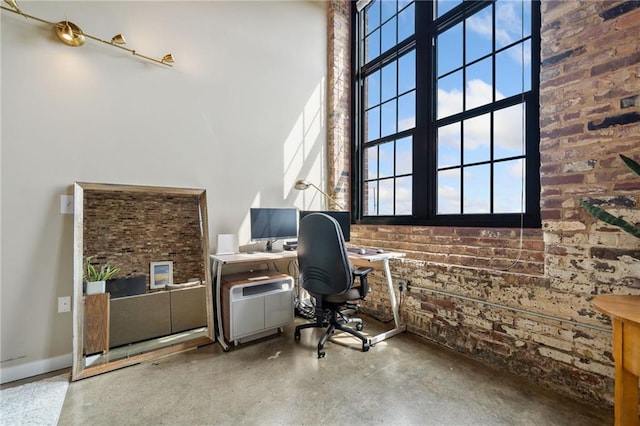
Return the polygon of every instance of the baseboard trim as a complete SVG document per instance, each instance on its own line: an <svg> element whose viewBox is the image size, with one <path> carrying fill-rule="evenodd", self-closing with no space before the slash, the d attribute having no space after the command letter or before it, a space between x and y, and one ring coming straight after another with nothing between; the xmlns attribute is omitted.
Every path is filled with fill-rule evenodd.
<svg viewBox="0 0 640 426"><path fill-rule="evenodd" d="M46 373L66 368L71 367L72 363L72 353L55 357L26 363L9 367L0 367L0 383L3 384Z"/></svg>

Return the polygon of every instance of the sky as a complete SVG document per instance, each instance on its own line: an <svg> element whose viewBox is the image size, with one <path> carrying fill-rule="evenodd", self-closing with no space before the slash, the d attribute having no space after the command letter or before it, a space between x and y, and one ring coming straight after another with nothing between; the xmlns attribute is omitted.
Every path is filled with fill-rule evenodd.
<svg viewBox="0 0 640 426"><path fill-rule="evenodd" d="M437 120L444 119L452 115L530 90L530 42L517 42L530 34L530 3L513 0L498 0L495 5L496 29L494 37L492 21L493 7L489 7L440 34L436 39L437 95ZM494 139L493 160L524 155L524 110L521 103L493 113L493 131L491 127L491 112L456 123L439 127L437 133L437 153L438 179L437 214L490 213L490 165L480 163L491 159L491 135ZM367 78L366 84L367 126L367 142L415 127L415 51L411 51ZM415 17L413 2L384 0L369 7L367 26L367 59L372 59L414 33ZM494 164L494 213L520 212L524 207L523 162L520 158ZM365 160L368 165L368 178L393 176L395 165L397 175L412 174L412 145L410 136L400 140L392 141L366 151ZM368 199L367 214L374 214L377 207L380 215L394 214L394 184L395 188L395 215L411 214L412 187L410 177L382 180L379 187L371 185L368 193L377 195ZM437 17L461 2L452 0L438 2ZM495 38L496 50L515 43L515 45L492 56L492 38ZM464 182L464 206L459 205ZM495 60L495 82L491 74ZM463 67L467 77L463 82ZM466 39L462 28L466 26Z"/></svg>

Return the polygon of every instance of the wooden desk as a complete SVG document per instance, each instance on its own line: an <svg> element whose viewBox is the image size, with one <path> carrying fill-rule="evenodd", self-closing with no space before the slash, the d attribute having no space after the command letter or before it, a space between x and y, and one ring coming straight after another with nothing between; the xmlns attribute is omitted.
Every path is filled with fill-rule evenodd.
<svg viewBox="0 0 640 426"><path fill-rule="evenodd" d="M638 381L640 374L640 296L626 295L602 295L594 298L593 303L597 310L611 317L613 328L613 354L615 365L614 425L619 426L635 426L640 424L638 417Z"/></svg>
<svg viewBox="0 0 640 426"><path fill-rule="evenodd" d="M297 261L297 251L282 251L284 252L268 253L262 252L250 254L245 253L222 255L210 255L212 270L212 276L215 277L215 295L218 340L222 346L224 351L228 351L229 348L224 338L224 331L222 325L221 306L220 299L222 270L223 265L232 264L251 264L270 263L285 260ZM349 251L348 255L353 263L382 263L383 268L387 283L394 319L394 328L370 338L371 345L373 345L406 330L406 326L400 324L398 305L395 295L389 264L389 259L399 259L404 257L405 253L393 252L376 253L375 250L371 250L366 254L362 255Z"/></svg>

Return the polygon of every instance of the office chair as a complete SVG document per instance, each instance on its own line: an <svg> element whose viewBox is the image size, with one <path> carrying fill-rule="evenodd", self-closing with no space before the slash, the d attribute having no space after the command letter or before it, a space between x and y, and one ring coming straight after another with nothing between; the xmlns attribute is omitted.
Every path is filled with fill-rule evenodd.
<svg viewBox="0 0 640 426"><path fill-rule="evenodd" d="M349 260L342 232L338 223L334 218L322 213L314 213L306 216L300 221L297 252L300 274L300 281L302 286L315 300L315 322L298 325L294 331L294 340L300 340L300 330L308 328L326 328L318 344L317 351L319 359L325 356L324 345L336 329L349 333L362 341L362 352L368 351L370 347L369 339L358 331L347 326L348 321L343 320L341 309L349 302L365 298L368 291L367 274L371 272L374 268L366 268L354 269ZM353 286L356 276L360 282L359 286ZM363 328L359 323L358 328Z"/></svg>

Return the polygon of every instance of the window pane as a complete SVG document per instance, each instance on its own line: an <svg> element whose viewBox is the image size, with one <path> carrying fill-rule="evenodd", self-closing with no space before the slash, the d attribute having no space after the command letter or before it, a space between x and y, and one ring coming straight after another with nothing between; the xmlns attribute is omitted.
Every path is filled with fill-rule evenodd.
<svg viewBox="0 0 640 426"><path fill-rule="evenodd" d="M387 179L379 181L379 198L378 215L393 215L394 201L394 179Z"/></svg>
<svg viewBox="0 0 640 426"><path fill-rule="evenodd" d="M365 38L365 52L366 63L373 59L380 55L380 30L377 30Z"/></svg>
<svg viewBox="0 0 640 426"><path fill-rule="evenodd" d="M380 107L375 107L370 110L365 112L365 130L366 128L365 141L368 142L380 138Z"/></svg>
<svg viewBox="0 0 640 426"><path fill-rule="evenodd" d="M498 159L524 155L525 153L524 141L525 137L524 114L524 104L518 104L513 106L494 112L494 134L493 138L494 142L494 159Z"/></svg>
<svg viewBox="0 0 640 426"><path fill-rule="evenodd" d="M438 143L437 147L438 155L438 168L440 169L446 167L461 165L460 150L461 138L460 123L453 123L453 124L439 128L437 137Z"/></svg>
<svg viewBox="0 0 640 426"><path fill-rule="evenodd" d="M397 96L397 74L396 69L397 65L397 61L394 61L382 68L382 97L381 101L385 101L394 97Z"/></svg>
<svg viewBox="0 0 640 426"><path fill-rule="evenodd" d="M469 63L475 60L492 53L493 45L493 30L492 7L488 6L478 13L470 17L466 21L466 32L465 36L466 58L465 62Z"/></svg>
<svg viewBox="0 0 640 426"><path fill-rule="evenodd" d="M396 35L396 18L393 18L382 26L382 34L381 51L383 52L389 49L397 44Z"/></svg>
<svg viewBox="0 0 640 426"><path fill-rule="evenodd" d="M394 142L390 142L379 145L379 178L389 177L394 175Z"/></svg>
<svg viewBox="0 0 640 426"><path fill-rule="evenodd" d="M437 118L440 119L461 112L463 107L462 82L462 72L458 70L458 72L438 80L438 93Z"/></svg>
<svg viewBox="0 0 640 426"><path fill-rule="evenodd" d="M415 88L416 74L415 50L412 51L399 58L398 63L398 93L403 93L407 91Z"/></svg>
<svg viewBox="0 0 640 426"><path fill-rule="evenodd" d="M531 1L524 2L513 0L501 0L496 3L496 50L531 35Z"/></svg>
<svg viewBox="0 0 640 426"><path fill-rule="evenodd" d="M520 213L524 211L525 200L524 197L524 160L512 160L514 161L499 162L494 165L494 213Z"/></svg>
<svg viewBox="0 0 640 426"><path fill-rule="evenodd" d="M412 215L412 180L410 176L399 178L396 179L396 191L395 214L398 215Z"/></svg>
<svg viewBox="0 0 640 426"><path fill-rule="evenodd" d="M490 174L491 170L490 165L483 165L467 167L464 168L464 204L463 213L467 214L482 213L490 213L490 207L491 185Z"/></svg>
<svg viewBox="0 0 640 426"><path fill-rule="evenodd" d="M478 162L490 160L491 139L491 127L490 114L485 114L464 121L464 150L463 152L464 164L468 164Z"/></svg>
<svg viewBox="0 0 640 426"><path fill-rule="evenodd" d="M366 9L365 20L365 34L369 34L374 30L380 25L380 3L378 0L374 0L368 5Z"/></svg>
<svg viewBox="0 0 640 426"><path fill-rule="evenodd" d="M396 0L381 0L381 5L382 9L381 14L381 22L384 22L391 17L396 14L397 8Z"/></svg>
<svg viewBox="0 0 640 426"><path fill-rule="evenodd" d="M415 8L413 4L412 4L404 10L398 14L398 42L400 42L407 38L411 36L415 33ZM399 1L399 7L402 2L403 1Z"/></svg>
<svg viewBox="0 0 640 426"><path fill-rule="evenodd" d="M434 16L439 17L443 15L448 11L452 9L459 4L462 0L437 0L433 3L435 3L435 8L436 12Z"/></svg>
<svg viewBox="0 0 640 426"><path fill-rule="evenodd" d="M461 191L460 186L460 169L454 169L452 170L442 171L438 172L438 179L437 183L438 189L437 214L460 214L460 195Z"/></svg>
<svg viewBox="0 0 640 426"><path fill-rule="evenodd" d="M396 171L396 175L401 175L408 174L412 173L413 154L412 150L413 144L412 137L406 137L401 139L396 142L396 158L395 163Z"/></svg>
<svg viewBox="0 0 640 426"><path fill-rule="evenodd" d="M448 30L437 36L436 44L437 56L437 75L441 76L462 66L462 58L463 54L462 47L462 23L460 23Z"/></svg>
<svg viewBox="0 0 640 426"><path fill-rule="evenodd" d="M525 99L535 99L539 85L538 68L531 67L532 47L538 48L539 30L531 25L539 20L539 4L528 0L374 0L357 14L355 22L362 25L357 55L361 60L352 74L358 136L353 146L357 164L363 169L358 173L361 198L357 203L363 209L353 213L358 217L369 216L365 223L394 223L439 224L450 216L463 215L451 221L457 225L466 223L464 215L470 214L469 225L488 223L497 226L512 226L522 210L523 165L539 170L526 157L527 152L537 152L538 140L528 141L526 136L536 130L537 110L526 110ZM523 218L527 225L539 226L538 211L528 212ZM394 221L374 216L415 216ZM434 21L417 23L415 19L431 17ZM539 191L528 196L538 201ZM420 164L418 177L413 164ZM413 200L421 200L414 210ZM527 123L530 113L534 123Z"/></svg>
<svg viewBox="0 0 640 426"><path fill-rule="evenodd" d="M493 102L492 71L492 56L468 67L466 74L467 82L465 86L466 90L465 92L466 110L472 109L476 107L489 104Z"/></svg>
<svg viewBox="0 0 640 426"><path fill-rule="evenodd" d="M380 103L380 72L376 71L365 79L365 85L366 97L364 105L365 109Z"/></svg>
<svg viewBox="0 0 640 426"><path fill-rule="evenodd" d="M410 129L415 127L415 91L413 91L401 97L398 100L398 132L405 130Z"/></svg>
<svg viewBox="0 0 640 426"><path fill-rule="evenodd" d="M377 146L369 147L369 148L365 149L364 154L365 157L364 162L367 168L365 171L365 180L377 179L378 175L378 153Z"/></svg>
<svg viewBox="0 0 640 426"><path fill-rule="evenodd" d="M530 59L530 42L520 43L496 55L496 100L512 96L527 91L531 90ZM523 73L523 67L526 63L526 72Z"/></svg>
<svg viewBox="0 0 640 426"><path fill-rule="evenodd" d="M380 137L384 137L396 133L397 129L396 100L392 100L382 105L381 122L381 133Z"/></svg>

